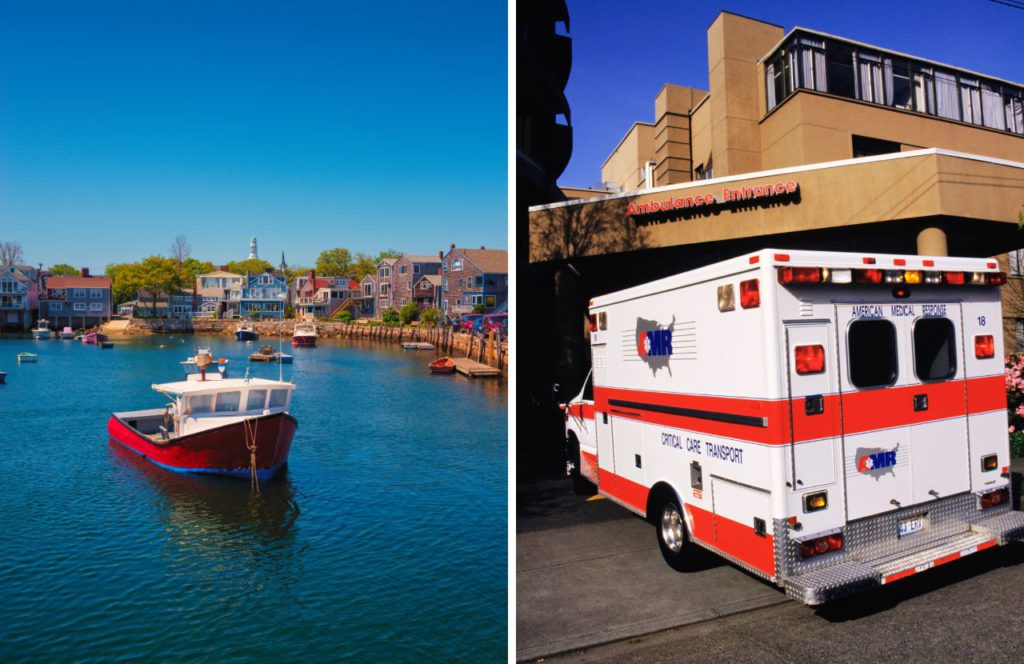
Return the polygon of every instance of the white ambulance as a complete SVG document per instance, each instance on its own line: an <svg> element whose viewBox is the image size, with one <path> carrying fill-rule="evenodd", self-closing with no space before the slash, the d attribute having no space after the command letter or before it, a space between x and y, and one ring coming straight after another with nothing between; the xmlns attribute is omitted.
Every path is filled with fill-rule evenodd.
<svg viewBox="0 0 1024 664"><path fill-rule="evenodd" d="M685 569L691 546L697 544L786 589L788 595L811 605L896 580L1024 536L1024 514L1011 508L1000 289L1007 279L991 259L765 250L593 299L589 312L593 373L578 397L564 406L571 475L595 483L601 494L652 521L666 562Z"/></svg>

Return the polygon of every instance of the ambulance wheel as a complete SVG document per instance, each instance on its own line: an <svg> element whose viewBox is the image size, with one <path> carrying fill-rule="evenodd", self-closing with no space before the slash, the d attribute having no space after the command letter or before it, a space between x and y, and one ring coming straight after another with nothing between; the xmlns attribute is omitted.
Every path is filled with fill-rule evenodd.
<svg viewBox="0 0 1024 664"><path fill-rule="evenodd" d="M589 496L595 493L596 488L587 478L582 475L580 467L582 460L580 453L579 444L576 437L573 433L569 433L567 439L566 448L567 452L569 476L572 480L574 494L581 496Z"/></svg>
<svg viewBox="0 0 1024 664"><path fill-rule="evenodd" d="M689 539L683 514L675 497L669 499L661 506L655 524L659 546L664 559L672 568L681 571L687 568L689 561Z"/></svg>

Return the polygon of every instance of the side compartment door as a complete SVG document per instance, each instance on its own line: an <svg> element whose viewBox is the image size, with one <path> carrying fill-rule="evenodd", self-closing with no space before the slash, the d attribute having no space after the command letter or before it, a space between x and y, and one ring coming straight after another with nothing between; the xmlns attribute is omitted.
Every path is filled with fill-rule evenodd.
<svg viewBox="0 0 1024 664"><path fill-rule="evenodd" d="M601 412L595 409L594 416L594 432L596 447L598 474L598 488L603 491L612 493L616 492L614 450L611 423L611 414L607 412ZM607 348L604 344L592 346L593 368L593 375L592 379L595 391L607 385ZM607 404L607 399L595 400Z"/></svg>
<svg viewBox="0 0 1024 664"><path fill-rule="evenodd" d="M840 446L837 436L840 424L836 377L838 364L834 348L835 340L834 330L829 322L816 321L804 323L788 323L785 329L787 348L788 381L792 447L790 460L794 491L802 493L810 489L833 484L837 475L836 470L841 461Z"/></svg>

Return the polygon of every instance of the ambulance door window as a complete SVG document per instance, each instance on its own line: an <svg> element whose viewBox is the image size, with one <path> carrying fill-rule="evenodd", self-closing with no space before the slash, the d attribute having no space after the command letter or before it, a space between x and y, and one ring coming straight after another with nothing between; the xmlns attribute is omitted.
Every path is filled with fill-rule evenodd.
<svg viewBox="0 0 1024 664"><path fill-rule="evenodd" d="M913 333L915 370L919 381L939 381L951 378L957 373L957 352L955 328L951 320L944 318L925 318L915 322Z"/></svg>
<svg viewBox="0 0 1024 664"><path fill-rule="evenodd" d="M894 384L898 376L896 330L890 321L882 319L861 319L851 322L848 331L848 348L850 380L855 387L866 388L887 386Z"/></svg>

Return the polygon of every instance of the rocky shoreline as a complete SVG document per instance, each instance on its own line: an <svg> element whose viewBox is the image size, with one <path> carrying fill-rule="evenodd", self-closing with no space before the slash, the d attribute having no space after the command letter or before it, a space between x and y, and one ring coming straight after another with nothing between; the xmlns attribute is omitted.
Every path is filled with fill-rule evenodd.
<svg viewBox="0 0 1024 664"><path fill-rule="evenodd" d="M397 343L417 341L434 344L439 353L462 357L468 357L501 370L503 375L507 377L508 357L508 341L498 341L493 333L484 337L456 331L451 328L399 327L372 326L358 323L316 322L318 336L325 338L348 338L389 343ZM204 320L150 319L134 318L129 320L119 333L115 332L110 336L142 336L167 333L224 336L233 336L241 321L235 320ZM248 321L262 338L290 338L297 321Z"/></svg>

